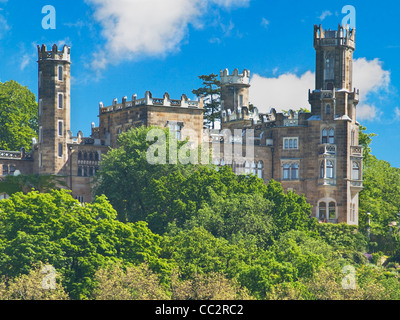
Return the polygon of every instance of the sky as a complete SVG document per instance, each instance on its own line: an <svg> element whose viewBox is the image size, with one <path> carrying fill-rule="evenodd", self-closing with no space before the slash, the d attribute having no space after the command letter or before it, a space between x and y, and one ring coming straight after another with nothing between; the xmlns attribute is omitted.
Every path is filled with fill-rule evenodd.
<svg viewBox="0 0 400 320"><path fill-rule="evenodd" d="M70 1L52 0L0 0L0 82L15 80L27 87L37 96L37 45L45 44L50 48L54 43L60 46L66 44L71 47L71 129L75 136L80 129L86 136L90 135L91 122L98 124L98 106L101 101L108 107L116 97L120 103L125 95L129 99L134 93L141 99L149 89L155 97L161 97L167 91L172 99L180 99L183 93L194 100L193 90L203 85L197 76L213 73L217 74L226 67L230 71L248 69L251 73L250 101L264 114L273 107L278 111L292 109L309 108L308 89L315 90L315 51L313 47L313 26L321 24L324 29L336 29L349 12L341 10L349 4L355 8L355 19L348 21L356 27L356 44L353 85L360 90L360 102L358 108L358 122L367 128L367 132L378 134L373 140L372 153L380 159L388 161L395 167L400 167L400 148L393 147L393 143L400 140L400 38L399 1L391 0L332 1L212 0L74 0ZM46 6L54 7L54 15L48 10Z"/></svg>

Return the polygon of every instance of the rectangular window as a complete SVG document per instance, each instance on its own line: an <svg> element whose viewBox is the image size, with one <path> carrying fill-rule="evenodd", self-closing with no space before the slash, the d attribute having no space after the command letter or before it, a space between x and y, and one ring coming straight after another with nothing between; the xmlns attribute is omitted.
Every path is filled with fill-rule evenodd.
<svg viewBox="0 0 400 320"><path fill-rule="evenodd" d="M243 95L239 95L239 107L242 107L243 105Z"/></svg>
<svg viewBox="0 0 400 320"><path fill-rule="evenodd" d="M3 174L2 172L3 176L9 175L8 174L8 165L3 165L2 168Z"/></svg>
<svg viewBox="0 0 400 320"><path fill-rule="evenodd" d="M42 166L42 155L40 152L39 157L39 168L43 167Z"/></svg>
<svg viewBox="0 0 400 320"><path fill-rule="evenodd" d="M64 144L60 143L58 145L58 156L61 157L63 156L63 145Z"/></svg>
<svg viewBox="0 0 400 320"><path fill-rule="evenodd" d="M298 139L300 138L296 137L290 137L292 138L286 137L288 138L284 138L284 149L298 149L298 144L299 146Z"/></svg>
<svg viewBox="0 0 400 320"><path fill-rule="evenodd" d="M39 99L39 105L38 103L39 112L38 113L40 117L42 113L42 99Z"/></svg>
<svg viewBox="0 0 400 320"><path fill-rule="evenodd" d="M64 121L60 120L58 122L58 134L59 136L63 136L63 122Z"/></svg>
<svg viewBox="0 0 400 320"><path fill-rule="evenodd" d="M39 127L39 143L42 143L43 135L43 131L42 127Z"/></svg>
<svg viewBox="0 0 400 320"><path fill-rule="evenodd" d="M43 87L42 86L42 71L40 71L39 74L39 79L38 80L39 84L39 88Z"/></svg>
<svg viewBox="0 0 400 320"><path fill-rule="evenodd" d="M63 95L64 94L60 93L58 95L58 107L59 109L63 109Z"/></svg>
<svg viewBox="0 0 400 320"><path fill-rule="evenodd" d="M58 66L58 79L59 81L63 81L63 66Z"/></svg>

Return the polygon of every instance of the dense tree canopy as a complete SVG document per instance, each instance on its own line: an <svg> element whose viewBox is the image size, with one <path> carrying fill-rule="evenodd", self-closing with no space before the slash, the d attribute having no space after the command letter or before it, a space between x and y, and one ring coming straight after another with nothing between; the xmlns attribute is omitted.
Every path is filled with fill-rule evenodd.
<svg viewBox="0 0 400 320"><path fill-rule="evenodd" d="M17 151L24 147L27 151L30 151L32 146L32 138L37 138L38 126L38 108L35 96L30 90L16 82L12 80L4 83L0 83L0 150Z"/></svg>

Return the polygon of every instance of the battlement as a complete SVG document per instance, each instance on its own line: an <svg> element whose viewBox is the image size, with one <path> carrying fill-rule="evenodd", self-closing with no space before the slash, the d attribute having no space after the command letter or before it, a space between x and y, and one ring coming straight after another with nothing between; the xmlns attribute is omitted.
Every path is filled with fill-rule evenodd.
<svg viewBox="0 0 400 320"><path fill-rule="evenodd" d="M66 45L65 44L60 52L56 44L53 45L51 50L48 51L46 45L43 44L40 48L39 44L37 47L38 49L38 55L39 61L42 60L55 60L66 61L70 62L70 49L71 48Z"/></svg>
<svg viewBox="0 0 400 320"><path fill-rule="evenodd" d="M324 30L321 25L314 25L314 48L321 46L345 46L350 48L355 49L355 28L351 29L347 26L343 26L342 27L340 23L337 30Z"/></svg>
<svg viewBox="0 0 400 320"><path fill-rule="evenodd" d="M180 100L170 99L168 92L164 94L163 98L153 98L151 92L147 91L144 98L138 99L136 95L133 95L131 101L128 101L126 96L122 98L122 103L118 103L118 99L116 97L113 101L113 103L111 106L105 107L101 101L99 105L100 114L116 111L137 106L159 106L170 107L193 108L203 108L203 100L201 97L199 101L195 101L189 100L185 94L183 94Z"/></svg>
<svg viewBox="0 0 400 320"><path fill-rule="evenodd" d="M220 71L221 83L222 85L229 84L239 84L250 85L250 71L246 69L245 68L241 74L239 74L238 69L234 69L233 73L230 76L228 69L224 69L226 70Z"/></svg>

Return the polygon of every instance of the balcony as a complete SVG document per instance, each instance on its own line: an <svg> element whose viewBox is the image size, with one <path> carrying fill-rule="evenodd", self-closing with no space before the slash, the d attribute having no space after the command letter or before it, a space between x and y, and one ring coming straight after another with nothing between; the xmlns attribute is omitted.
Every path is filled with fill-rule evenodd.
<svg viewBox="0 0 400 320"><path fill-rule="evenodd" d="M319 147L319 155L336 155L337 149L336 145L332 144L320 144Z"/></svg>
<svg viewBox="0 0 400 320"><path fill-rule="evenodd" d="M350 148L350 152L351 156L356 157L363 157L363 147L361 146L351 146Z"/></svg>
<svg viewBox="0 0 400 320"><path fill-rule="evenodd" d="M318 185L321 186L336 186L336 179L328 178L321 178L319 179L318 180Z"/></svg>

